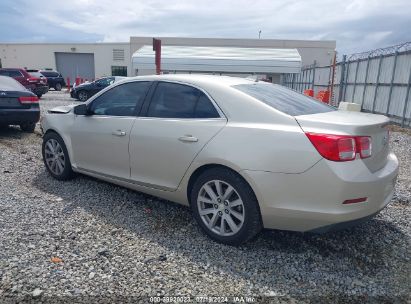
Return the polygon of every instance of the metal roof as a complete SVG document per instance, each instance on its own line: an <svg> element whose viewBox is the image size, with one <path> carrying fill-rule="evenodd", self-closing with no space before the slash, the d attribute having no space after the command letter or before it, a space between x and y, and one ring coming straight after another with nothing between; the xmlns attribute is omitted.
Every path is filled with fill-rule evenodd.
<svg viewBox="0 0 411 304"><path fill-rule="evenodd" d="M164 71L206 72L249 73L299 73L301 69L301 57L297 49L248 48L228 47L204 47L182 46L162 46L161 55L161 69ZM154 61L155 53L150 45L145 45L132 55L132 60L133 68L145 70L155 70L155 65Z"/></svg>

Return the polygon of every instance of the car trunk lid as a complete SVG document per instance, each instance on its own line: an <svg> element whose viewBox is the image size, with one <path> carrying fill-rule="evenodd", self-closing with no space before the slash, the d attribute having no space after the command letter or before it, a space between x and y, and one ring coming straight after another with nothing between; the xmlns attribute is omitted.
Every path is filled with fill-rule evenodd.
<svg viewBox="0 0 411 304"><path fill-rule="evenodd" d="M386 116L366 113L343 111L333 111L329 112L307 115L294 116L304 132L320 133L327 134L361 136L370 136L372 140L372 154L370 158L361 159L372 173L382 168L386 164L389 151L389 143L388 128L389 120Z"/></svg>
<svg viewBox="0 0 411 304"><path fill-rule="evenodd" d="M25 108L29 107L29 106L21 104L19 100L19 96L21 96L21 92L5 91L0 91L0 109L12 109Z"/></svg>

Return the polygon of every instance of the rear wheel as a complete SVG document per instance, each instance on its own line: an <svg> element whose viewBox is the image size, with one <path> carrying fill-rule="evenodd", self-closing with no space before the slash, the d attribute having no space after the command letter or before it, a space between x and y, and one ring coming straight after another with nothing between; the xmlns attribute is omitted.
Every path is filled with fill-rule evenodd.
<svg viewBox="0 0 411 304"><path fill-rule="evenodd" d="M85 102L88 98L88 93L85 91L82 91L78 92L78 99L81 101Z"/></svg>
<svg viewBox="0 0 411 304"><path fill-rule="evenodd" d="M61 91L62 87L61 83L56 83L55 87L53 88L57 91Z"/></svg>
<svg viewBox="0 0 411 304"><path fill-rule="evenodd" d="M29 122L31 123L26 123L20 124L20 127L22 131L27 132L33 133L35 129L36 123L34 122Z"/></svg>
<svg viewBox="0 0 411 304"><path fill-rule="evenodd" d="M74 177L74 173L72 169L67 149L62 138L56 133L51 132L45 134L43 138L42 150L43 160L47 170L53 177L59 180L66 180L70 179Z"/></svg>
<svg viewBox="0 0 411 304"><path fill-rule="evenodd" d="M257 200L251 188L243 178L233 171L222 168L218 168L205 171L200 175L194 183L191 193L190 202L194 215L198 223L205 233L214 240L229 245L238 245L251 239L257 235L262 227L262 223Z"/></svg>

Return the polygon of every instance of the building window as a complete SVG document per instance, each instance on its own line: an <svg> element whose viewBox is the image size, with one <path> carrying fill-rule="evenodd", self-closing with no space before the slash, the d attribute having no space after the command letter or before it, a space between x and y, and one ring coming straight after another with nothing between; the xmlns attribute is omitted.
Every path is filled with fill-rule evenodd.
<svg viewBox="0 0 411 304"><path fill-rule="evenodd" d="M114 76L127 76L127 66L111 66L111 75Z"/></svg>
<svg viewBox="0 0 411 304"><path fill-rule="evenodd" d="M116 61L124 61L125 56L124 51L124 49L113 49L113 60Z"/></svg>

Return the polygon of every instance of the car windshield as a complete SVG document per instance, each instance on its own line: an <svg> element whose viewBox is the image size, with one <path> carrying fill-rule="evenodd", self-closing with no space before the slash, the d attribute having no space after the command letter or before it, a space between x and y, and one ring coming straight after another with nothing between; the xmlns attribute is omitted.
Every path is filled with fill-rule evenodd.
<svg viewBox="0 0 411 304"><path fill-rule="evenodd" d="M335 108L314 99L292 90L280 85L257 82L250 84L242 84L231 86L234 88L272 107L277 110L289 115L294 116L321 113L335 111Z"/></svg>
<svg viewBox="0 0 411 304"><path fill-rule="evenodd" d="M0 76L0 91L26 91L26 88L17 81L10 77L4 76Z"/></svg>

